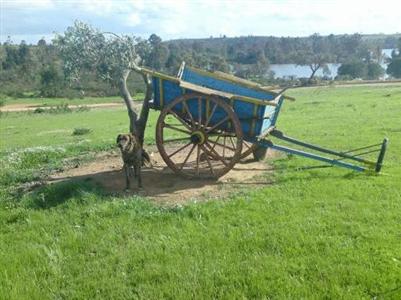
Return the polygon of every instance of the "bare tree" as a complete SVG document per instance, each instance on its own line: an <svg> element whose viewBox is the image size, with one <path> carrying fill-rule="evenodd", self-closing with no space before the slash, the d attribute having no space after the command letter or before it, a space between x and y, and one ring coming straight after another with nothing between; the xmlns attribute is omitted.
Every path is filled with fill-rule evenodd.
<svg viewBox="0 0 401 300"><path fill-rule="evenodd" d="M322 68L325 68L332 58L329 51L327 41L322 37L317 34L311 35L311 42L304 45L303 49L297 53L295 60L298 65L308 65L312 72L308 80L310 84L311 83L317 71Z"/></svg>
<svg viewBox="0 0 401 300"><path fill-rule="evenodd" d="M64 62L65 73L71 80L79 82L82 72L89 70L96 73L99 77L118 87L127 109L129 118L129 131L138 135L143 144L144 132L148 117L149 111L149 101L152 95L151 82L149 76L141 71L142 57L147 57L152 46L145 40L133 36L123 35L120 36L113 33L104 33L83 22L76 21L73 26L67 28L64 34L57 35L54 42L57 47ZM139 117L134 107L133 96L128 89L127 82L129 76L132 71L139 73L142 77L146 86L146 90L145 97Z"/></svg>

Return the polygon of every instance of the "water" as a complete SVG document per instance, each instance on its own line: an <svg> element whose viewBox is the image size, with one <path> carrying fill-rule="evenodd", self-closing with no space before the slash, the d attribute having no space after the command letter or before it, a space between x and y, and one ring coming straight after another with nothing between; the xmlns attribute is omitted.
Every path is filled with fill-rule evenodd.
<svg viewBox="0 0 401 300"><path fill-rule="evenodd" d="M284 64L271 64L269 70L274 72L274 78L287 78L291 77L300 78L309 78L312 72L308 65ZM329 63L331 64L327 64L329 73L324 74L323 69L324 68L320 68L315 74L315 76L327 76L333 79L337 74L338 69L341 64L335 64Z"/></svg>
<svg viewBox="0 0 401 300"><path fill-rule="evenodd" d="M288 78L292 77L297 78L309 78L312 72L308 65L284 64L271 64L269 71L274 71L274 78ZM321 67L316 73L315 76L326 76L330 78L335 78L338 73L338 69L341 64L331 63L327 64L328 70L327 74ZM382 54L387 57L391 57L391 53L393 49L382 49ZM387 64L382 62L381 66L385 69L387 68Z"/></svg>

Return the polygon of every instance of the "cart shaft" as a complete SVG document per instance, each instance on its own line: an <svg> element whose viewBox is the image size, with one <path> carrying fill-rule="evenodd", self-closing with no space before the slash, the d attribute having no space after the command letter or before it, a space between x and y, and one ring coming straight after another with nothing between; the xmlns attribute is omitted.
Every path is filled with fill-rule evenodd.
<svg viewBox="0 0 401 300"><path fill-rule="evenodd" d="M252 141L263 147L301 156L323 162L333 165L342 167L361 172L366 171L373 170L379 173L382 167L385 154L387 147L388 140L386 137L382 143L344 152L340 152L328 149L301 141L285 135L280 131L274 130L269 134L272 136L287 142L313 150L317 152L328 154L335 156L334 158L325 157L318 154L308 152L276 144L269 140L264 139L260 140L256 140ZM372 152L380 152L376 162L373 162L360 157L360 156ZM380 148L352 155L354 154L351 153L363 149L371 148L381 146ZM346 159L354 161L363 165L357 165L353 163L342 161Z"/></svg>

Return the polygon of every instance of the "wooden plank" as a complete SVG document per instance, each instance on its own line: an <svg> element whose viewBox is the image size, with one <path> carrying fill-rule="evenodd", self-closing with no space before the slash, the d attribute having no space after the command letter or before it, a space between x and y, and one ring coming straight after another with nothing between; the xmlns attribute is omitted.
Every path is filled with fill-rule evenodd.
<svg viewBox="0 0 401 300"><path fill-rule="evenodd" d="M186 68L203 75L209 77L232 82L233 83L237 83L255 90L258 90L270 93L274 96L276 96L280 94L268 88L264 87L257 83L241 78L237 77L233 75L218 71L210 72L200 69L186 66ZM284 98L290 100L295 101L295 98L289 96L283 95Z"/></svg>
<svg viewBox="0 0 401 300"><path fill-rule="evenodd" d="M276 126L271 126L265 130L258 136L257 137L258 140L264 139L266 137L274 130L275 130Z"/></svg>
<svg viewBox="0 0 401 300"><path fill-rule="evenodd" d="M178 78L161 73L157 72L156 71L145 68L141 68L141 71L144 73L151 75L151 76L167 80L178 83L181 81Z"/></svg>
<svg viewBox="0 0 401 300"><path fill-rule="evenodd" d="M197 85L181 80L180 83L180 87L192 90L206 95L217 96L223 97L229 99L235 99L259 105L277 106L277 104L273 103L272 102L267 100L265 101L259 99L248 97L233 94L220 91Z"/></svg>

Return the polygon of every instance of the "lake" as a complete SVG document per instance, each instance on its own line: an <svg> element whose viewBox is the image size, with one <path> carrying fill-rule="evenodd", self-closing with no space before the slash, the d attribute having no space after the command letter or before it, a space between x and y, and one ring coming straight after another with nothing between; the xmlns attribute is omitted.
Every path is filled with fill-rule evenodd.
<svg viewBox="0 0 401 300"><path fill-rule="evenodd" d="M309 78L312 72L308 65L284 64L271 64L269 70L270 71L274 71L274 78L286 78L290 77L301 78ZM330 63L326 65L328 66L329 73L324 74L322 68L316 72L316 76L326 76L332 78L336 77L338 72L338 68L339 68L341 64L334 63ZM391 57L391 53L393 49L382 49L382 54L387 57ZM387 68L387 64L383 63L380 65L385 69ZM387 77L387 75L384 76Z"/></svg>

